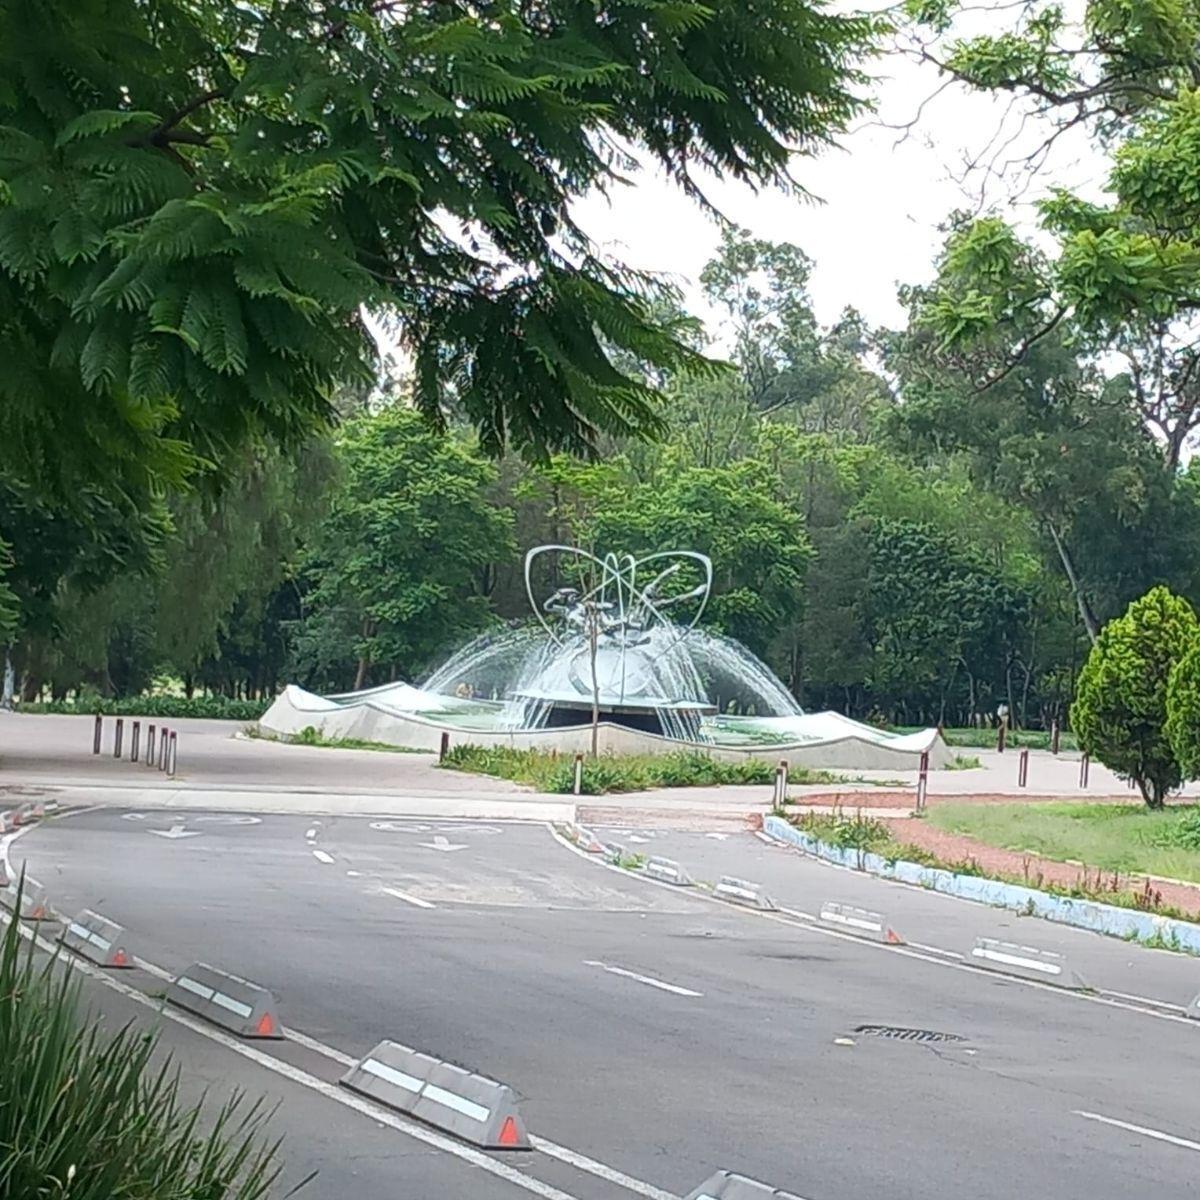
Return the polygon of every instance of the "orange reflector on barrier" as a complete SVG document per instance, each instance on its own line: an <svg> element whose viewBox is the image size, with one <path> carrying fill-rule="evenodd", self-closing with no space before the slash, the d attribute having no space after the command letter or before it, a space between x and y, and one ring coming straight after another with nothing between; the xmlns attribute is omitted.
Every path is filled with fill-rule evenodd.
<svg viewBox="0 0 1200 1200"><path fill-rule="evenodd" d="M269 1012L263 1014L256 1028L256 1035L264 1037L271 1037L275 1036L276 1032L275 1024L272 1016Z"/></svg>
<svg viewBox="0 0 1200 1200"><path fill-rule="evenodd" d="M522 1144L515 1120L512 1116L508 1116L505 1120L499 1133L498 1142L500 1146L517 1146Z"/></svg>

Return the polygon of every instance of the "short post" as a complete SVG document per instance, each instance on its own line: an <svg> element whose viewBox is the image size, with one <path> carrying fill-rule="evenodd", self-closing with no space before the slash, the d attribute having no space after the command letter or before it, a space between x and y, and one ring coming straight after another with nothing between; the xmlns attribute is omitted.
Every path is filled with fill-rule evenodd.
<svg viewBox="0 0 1200 1200"><path fill-rule="evenodd" d="M1028 777L1029 755L1029 751L1027 748L1021 750L1019 754L1018 767L1018 786L1023 788L1027 786Z"/></svg>
<svg viewBox="0 0 1200 1200"><path fill-rule="evenodd" d="M93 750L93 755L99 755L101 751L102 733L103 718L100 714L96 714L94 727Z"/></svg>
<svg viewBox="0 0 1200 1200"><path fill-rule="evenodd" d="M114 752L113 756L118 759L121 758L123 738L123 718L117 718L115 723L114 746Z"/></svg>
<svg viewBox="0 0 1200 1200"><path fill-rule="evenodd" d="M917 785L917 801L916 808L917 812L923 812L926 806L929 763L929 752L921 752L919 760L919 769Z"/></svg>
<svg viewBox="0 0 1200 1200"><path fill-rule="evenodd" d="M779 781L779 807L786 805L788 800L788 788L789 766L787 759L780 759L778 764L777 773Z"/></svg>
<svg viewBox="0 0 1200 1200"><path fill-rule="evenodd" d="M1001 718L1000 722L997 728L997 751L1001 753L1005 752L1007 732L1007 716Z"/></svg>
<svg viewBox="0 0 1200 1200"><path fill-rule="evenodd" d="M167 775L173 779L176 773L177 757L177 732L172 730L169 736L169 748L167 764Z"/></svg>
<svg viewBox="0 0 1200 1200"><path fill-rule="evenodd" d="M153 766L155 757L156 727L154 724L148 724L145 758L146 765Z"/></svg>
<svg viewBox="0 0 1200 1200"><path fill-rule="evenodd" d="M139 757L141 722L136 720L132 722L130 749L129 758L131 762L137 762Z"/></svg>
<svg viewBox="0 0 1200 1200"><path fill-rule="evenodd" d="M441 734L439 752L439 763L444 762L449 751L450 745L450 733L444 730Z"/></svg>
<svg viewBox="0 0 1200 1200"><path fill-rule="evenodd" d="M1080 762L1079 787L1082 789L1088 787L1088 778L1090 758L1088 754L1084 753L1081 758Z"/></svg>
<svg viewBox="0 0 1200 1200"><path fill-rule="evenodd" d="M573 791L575 795L580 795L582 787L582 778L584 755L578 751L575 755L574 766L574 776Z"/></svg>
<svg viewBox="0 0 1200 1200"><path fill-rule="evenodd" d="M1060 750L1060 729L1058 721L1054 720L1051 727L1050 749L1053 755L1057 755Z"/></svg>
<svg viewBox="0 0 1200 1200"><path fill-rule="evenodd" d="M168 745L169 731L167 727L163 727L160 732L159 741L159 750L157 768L161 771L165 770L168 750Z"/></svg>
<svg viewBox="0 0 1200 1200"><path fill-rule="evenodd" d="M772 808L777 810L783 807L781 782L782 780L780 767L777 765L774 775Z"/></svg>

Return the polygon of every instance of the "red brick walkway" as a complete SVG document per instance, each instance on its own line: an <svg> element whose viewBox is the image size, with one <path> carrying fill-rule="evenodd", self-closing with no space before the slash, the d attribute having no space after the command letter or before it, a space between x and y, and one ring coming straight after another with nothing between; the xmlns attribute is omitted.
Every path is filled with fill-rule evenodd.
<svg viewBox="0 0 1200 1200"><path fill-rule="evenodd" d="M1089 887L1095 887L1098 878L1101 888L1108 890L1142 892L1148 883L1155 903L1147 908L1164 907L1174 908L1193 916L1200 915L1200 886L1141 876L1134 876L1078 866L1027 853L990 846L971 837L940 830L919 819L894 819L887 822L897 843L914 844L936 855L945 863L973 861L984 874L1026 881L1034 889L1048 883L1069 887L1083 882L1085 874Z"/></svg>

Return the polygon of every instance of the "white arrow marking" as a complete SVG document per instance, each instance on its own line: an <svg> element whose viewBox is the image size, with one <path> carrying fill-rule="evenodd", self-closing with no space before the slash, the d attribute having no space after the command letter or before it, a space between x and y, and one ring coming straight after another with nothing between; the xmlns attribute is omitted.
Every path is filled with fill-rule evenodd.
<svg viewBox="0 0 1200 1200"><path fill-rule="evenodd" d="M374 821L369 823L369 828L379 831L390 832L419 833L426 833L431 831L433 827L428 824L418 824L394 821Z"/></svg>
<svg viewBox="0 0 1200 1200"><path fill-rule="evenodd" d="M172 825L171 830L148 830L150 834L172 840L201 835L201 831L192 831L186 830L183 824Z"/></svg>
<svg viewBox="0 0 1200 1200"><path fill-rule="evenodd" d="M140 821L145 819L145 814L138 812L130 812L122 815L123 819Z"/></svg>
<svg viewBox="0 0 1200 1200"><path fill-rule="evenodd" d="M635 834L634 834L629 837L629 841L636 843L644 844L650 841L652 839Z"/></svg>
<svg viewBox="0 0 1200 1200"><path fill-rule="evenodd" d="M725 833L711 832L704 835L709 839L718 840L723 841L727 839L729 835Z"/></svg>
<svg viewBox="0 0 1200 1200"><path fill-rule="evenodd" d="M255 825L261 823L261 818L247 815L207 815L194 818L197 823L209 823L242 826Z"/></svg>
<svg viewBox="0 0 1200 1200"><path fill-rule="evenodd" d="M440 835L435 837L431 843L420 843L421 846L435 850L447 852L460 850L467 847L465 844L450 843L446 837Z"/></svg>

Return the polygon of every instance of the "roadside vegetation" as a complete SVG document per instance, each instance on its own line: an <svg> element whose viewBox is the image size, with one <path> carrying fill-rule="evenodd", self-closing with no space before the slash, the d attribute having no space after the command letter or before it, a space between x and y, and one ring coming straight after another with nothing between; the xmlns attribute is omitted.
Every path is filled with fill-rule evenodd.
<svg viewBox="0 0 1200 1200"><path fill-rule="evenodd" d="M38 963L31 943L22 947L17 921L9 921L0 946L0 1195L20 1200L57 1197L82 1200L261 1200L271 1194L279 1173L276 1143L263 1141L264 1108L236 1093L223 1105L199 1108L181 1098L178 1073L159 1051L157 1038L130 1025L111 1033L82 1014L78 978L49 959Z"/></svg>
<svg viewBox="0 0 1200 1200"><path fill-rule="evenodd" d="M267 739L253 727L245 731L250 737L268 740L277 740L288 744L340 749L364 750L388 753L423 753L423 751L382 742L357 738L325 738L314 726L307 726L294 735L275 739Z"/></svg>
<svg viewBox="0 0 1200 1200"><path fill-rule="evenodd" d="M752 758L728 763L695 751L681 751L658 755L626 755L606 754L583 760L581 792L588 795L647 790L657 788L726 785L770 785L775 777L775 764ZM534 750L521 750L465 744L451 747L441 766L502 778L534 787L538 791L550 793L572 793L574 788L574 756ZM834 784L843 779L826 771L792 771L790 783Z"/></svg>
<svg viewBox="0 0 1200 1200"><path fill-rule="evenodd" d="M1189 921L1197 920L1197 914L1163 902L1162 895L1149 880L1129 880L1129 874L1155 874L1181 879L1200 879L1200 875L1188 875L1149 866L1108 866L1094 857L1081 863L1077 877L1069 884L1047 879L1032 862L1020 873L986 871L973 856L947 860L918 845L895 840L888 824L857 811L826 814L804 813L788 817L796 828L823 842L842 849L874 854L892 862L904 861L959 874L994 879L1073 899L1085 899ZM972 827L952 823L944 815L951 812L964 814L1011 810L1015 816L1034 810L1060 810L1064 815L1080 809L1105 810L1144 820L1149 817L1146 829L1168 814L1151 814L1142 806L1063 805L940 805L928 811L930 823L953 832L965 833L998 846L1002 843ZM1187 817L1173 828L1164 824L1149 836L1160 839L1162 851L1177 868L1186 852L1200 870L1200 810L1187 809ZM1050 858L1068 858L1027 844L1006 846ZM1194 841L1196 852L1170 849Z"/></svg>
<svg viewBox="0 0 1200 1200"><path fill-rule="evenodd" d="M198 718L245 721L258 720L271 704L272 700L245 700L217 695L188 697L168 694L150 694L119 697L84 696L75 700L67 700L21 703L21 712L87 715L108 715L175 719Z"/></svg>
<svg viewBox="0 0 1200 1200"><path fill-rule="evenodd" d="M928 823L948 832L966 835L991 845L1066 862L1084 863L1107 871L1153 875L1200 883L1200 806L1183 806L1152 810L1141 804L1013 804L940 804L928 810Z"/></svg>

